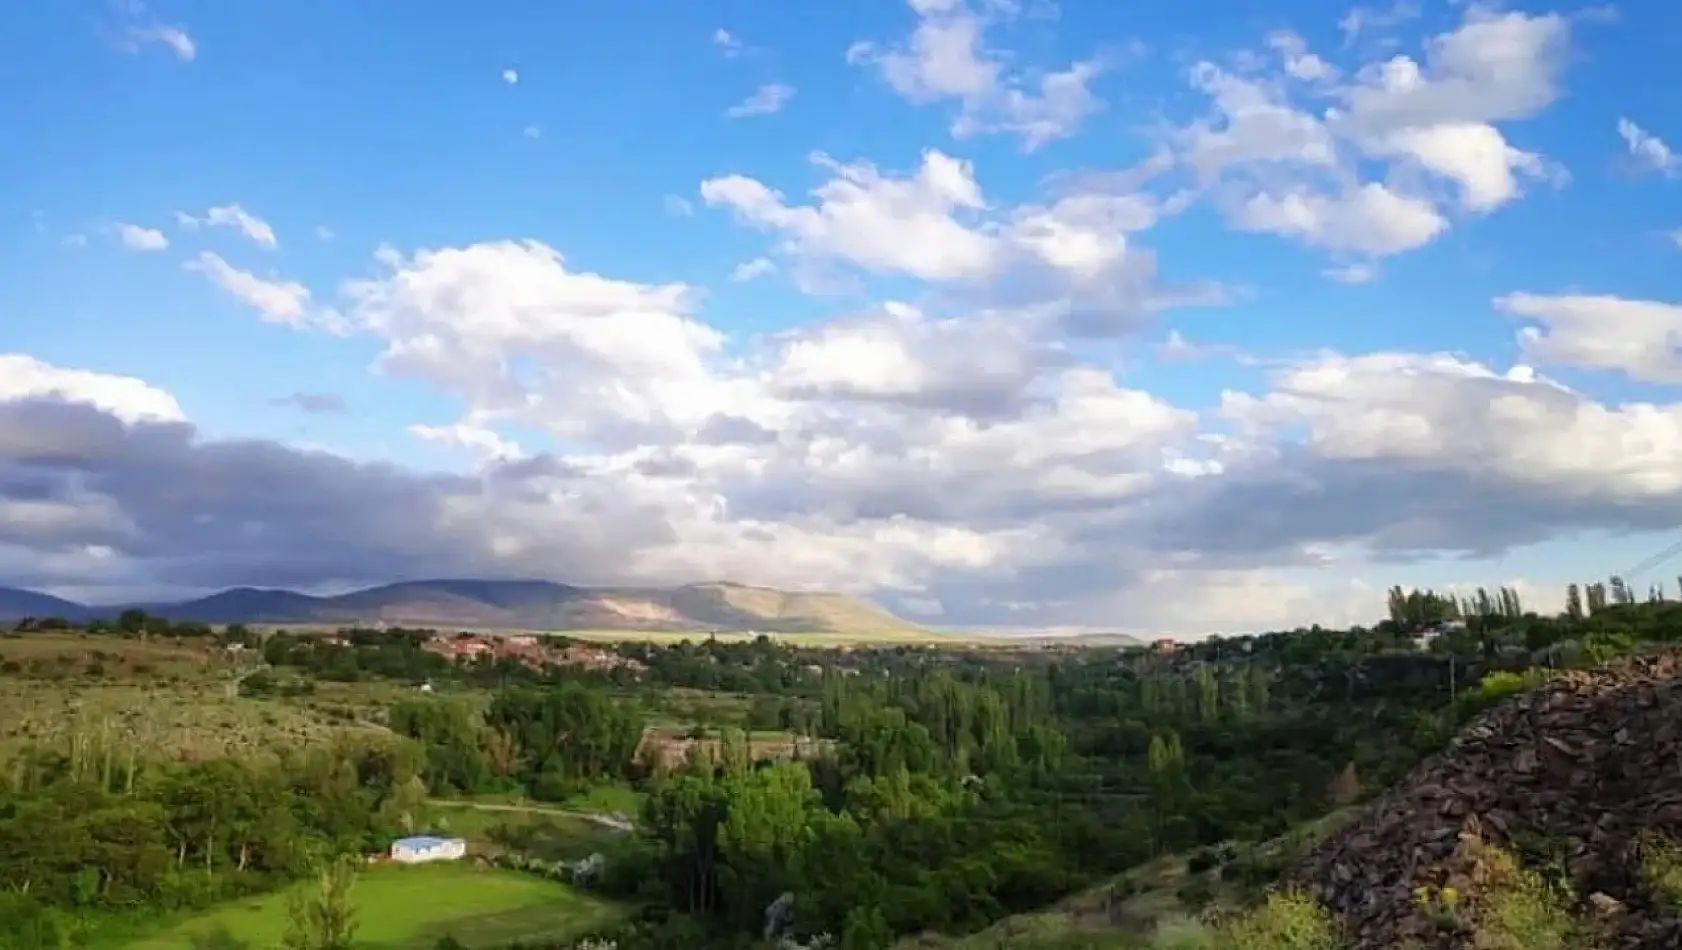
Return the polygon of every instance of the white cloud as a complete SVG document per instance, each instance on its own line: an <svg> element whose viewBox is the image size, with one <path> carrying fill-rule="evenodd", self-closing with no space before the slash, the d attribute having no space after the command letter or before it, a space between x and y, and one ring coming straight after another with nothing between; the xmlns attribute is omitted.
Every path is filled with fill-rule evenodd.
<svg viewBox="0 0 1682 950"><path fill-rule="evenodd" d="M761 86L744 101L726 110L726 116L730 118L741 118L770 115L779 112L796 94L794 87L780 83L770 83Z"/></svg>
<svg viewBox="0 0 1682 950"><path fill-rule="evenodd" d="M261 443L206 443L182 425L173 399L137 381L57 370L14 355L0 370L0 468L54 440L49 497L79 497L75 510L13 507L6 529L31 551L104 544L107 560L0 557L45 584L182 584L190 561L193 583L315 583L412 575L551 576L582 583L669 583L719 577L774 585L839 587L943 606L950 622L1114 623L1136 632L1187 633L1374 618L1383 596L1370 560L1460 551L1479 558L1566 532L1663 527L1682 512L1682 406L1597 403L1522 366L1503 371L1450 354L1318 354L1279 363L1257 392L1229 393L1205 416L1133 388L1008 312L942 315L894 302L765 339L740 355L694 313L693 287L635 283L577 270L544 245L505 242L380 255L379 271L344 287L345 324L380 344L380 367L461 400L460 420L411 426L416 437L471 451L483 462L473 476L429 477ZM1549 323L1555 337L1595 327L1630 344L1621 354L1555 347L1555 362L1641 367L1676 314L1513 294L1499 306ZM201 259L199 267L260 308L296 315L317 309L300 286L254 279ZM127 429L17 401L51 393L119 414ZM502 433L505 424L567 448L557 455ZM1197 598L1147 597L1164 586L1198 590Z"/></svg>
<svg viewBox="0 0 1682 950"><path fill-rule="evenodd" d="M1626 299L1608 295L1546 295L1516 292L1496 299L1496 306L1503 311L1541 324L1520 329L1520 342L1527 359L1539 363L1619 371L1638 381L1666 384L1682 383L1682 304Z"/></svg>
<svg viewBox="0 0 1682 950"><path fill-rule="evenodd" d="M18 353L0 353L0 404L28 399L51 398L93 406L127 423L149 420L168 422L184 420L185 416L176 400L169 394L136 378L58 367Z"/></svg>
<svg viewBox="0 0 1682 950"><path fill-rule="evenodd" d="M1289 31L1279 30L1268 34L1267 44L1280 56L1285 73L1293 79L1311 83L1329 81L1338 77L1339 73L1335 66L1308 50L1305 41L1298 35Z"/></svg>
<svg viewBox="0 0 1682 950"><path fill-rule="evenodd" d="M324 225L317 225L314 229L315 236L320 240L325 241L329 241L334 239L336 235L330 228Z"/></svg>
<svg viewBox="0 0 1682 950"><path fill-rule="evenodd" d="M197 55L197 43L182 25L164 23L152 15L143 0L115 0L113 6L122 22L117 26L115 39L119 47L133 54L150 45L164 46L180 60L191 62Z"/></svg>
<svg viewBox="0 0 1682 950"><path fill-rule="evenodd" d="M835 177L813 190L817 205L788 205L783 195L753 179L735 175L704 180L699 192L706 204L728 207L746 223L784 235L784 251L816 258L841 259L871 270L894 271L936 281L986 273L993 265L996 253L994 240L954 218L955 213L982 211L986 207L970 164L932 149L924 153L922 166L913 177L901 180L885 176L866 163L844 164L819 153L812 161Z"/></svg>
<svg viewBox="0 0 1682 950"><path fill-rule="evenodd" d="M738 264L732 271L730 279L734 282L747 282L772 273L776 270L775 264L767 258L759 257Z"/></svg>
<svg viewBox="0 0 1682 950"><path fill-rule="evenodd" d="M542 135L542 129L537 125L528 125L524 128L522 133L526 138L533 139L539 139Z"/></svg>
<svg viewBox="0 0 1682 950"><path fill-rule="evenodd" d="M434 426L414 424L407 427L408 433L423 440L467 449L486 460L513 461L527 457L525 452L518 443L504 438L492 429L463 422L443 426Z"/></svg>
<svg viewBox="0 0 1682 950"><path fill-rule="evenodd" d="M739 55L744 51L744 47L740 40L723 28L718 28L711 34L711 42L726 58L732 58Z"/></svg>
<svg viewBox="0 0 1682 950"><path fill-rule="evenodd" d="M304 329L317 329L329 332L343 332L343 321L335 311L315 307L309 289L297 282L280 279L267 279L234 267L213 252L201 252L198 257L184 265L189 270L200 273L220 288L257 310L264 321Z"/></svg>
<svg viewBox="0 0 1682 950"><path fill-rule="evenodd" d="M1313 245L1336 251L1348 251L1380 257L1396 254L1423 246L1448 228L1448 221L1427 201L1401 195L1374 181L1342 194L1316 193L1302 188L1280 194L1258 192L1229 211L1233 224L1243 230L1268 232L1295 237Z"/></svg>
<svg viewBox="0 0 1682 950"><path fill-rule="evenodd" d="M1417 18L1421 12L1418 4L1412 0L1400 0L1388 8L1372 7L1356 7L1349 10L1339 22L1346 46L1355 42L1362 34L1372 30L1381 30L1393 27Z"/></svg>
<svg viewBox="0 0 1682 950"><path fill-rule="evenodd" d="M1329 268L1325 273L1328 278L1340 283L1355 285L1369 283L1378 276L1378 270L1375 265L1368 263L1357 263Z"/></svg>
<svg viewBox="0 0 1682 950"><path fill-rule="evenodd" d="M159 230L127 223L119 223L114 227L119 239L126 248L146 252L158 252L168 248L169 242L166 236Z"/></svg>
<svg viewBox="0 0 1682 950"><path fill-rule="evenodd" d="M266 248L273 249L279 245L275 231L267 222L246 211L238 204L211 207L203 216L198 217L178 211L173 214L178 224L186 230L196 230L201 227L231 227L249 239Z"/></svg>
<svg viewBox="0 0 1682 950"><path fill-rule="evenodd" d="M1682 171L1682 159L1662 140L1627 118L1620 118L1617 127L1618 133L1625 143L1629 155L1641 170L1654 172L1673 177Z"/></svg>
<svg viewBox="0 0 1682 950"><path fill-rule="evenodd" d="M966 0L909 0L918 21L907 43L884 46L867 40L856 43L846 52L849 63L872 66L892 89L915 105L954 100L960 109L950 124L950 133L959 138L986 133L1017 135L1025 150L1032 151L1049 142L1072 135L1103 105L1089 87L1106 69L1099 59L1076 62L1059 71L1035 73L1012 69L1005 54L986 46L985 35L992 23L1016 15L1015 4L988 3L984 13L977 13Z"/></svg>
<svg viewBox="0 0 1682 950"><path fill-rule="evenodd" d="M190 62L196 58L197 48L195 41L187 31L179 26L159 25L142 27L132 27L125 31L128 48L135 51L144 46L154 44L165 46L180 60Z"/></svg>
<svg viewBox="0 0 1682 950"><path fill-rule="evenodd" d="M1106 337L1128 332L1150 313L1176 306L1219 304L1225 296L1209 286L1163 287L1157 282L1154 256L1132 239L1179 205L1130 188L1144 173L1136 171L1067 184L1050 203L999 207L987 201L969 163L930 148L913 174L888 173L867 162L841 162L820 153L811 160L830 177L811 192L815 201L801 205L759 180L736 174L702 181L700 192L706 204L729 208L739 221L779 237L770 258L784 261L795 285L810 293L831 293L855 276L902 276L938 283L979 310L1009 310L1026 322L1051 322L1077 336Z"/></svg>
<svg viewBox="0 0 1682 950"><path fill-rule="evenodd" d="M1275 32L1266 38L1278 61L1277 74L1233 71L1206 61L1190 70L1191 84L1210 97L1213 114L1172 130L1167 144L1237 228L1284 234L1340 254L1364 255L1368 260L1344 261L1330 273L1339 278L1369 272L1375 259L1419 248L1450 230L1449 211L1486 214L1520 197L1525 181L1564 181L1565 171L1539 154L1511 145L1496 124L1533 117L1556 99L1569 41L1568 21L1561 16L1500 12L1472 4L1456 28L1428 39L1421 59L1401 53L1363 66L1346 78L1293 33ZM1344 20L1347 34L1412 16L1416 10L1398 7L1386 13L1355 10ZM1457 193L1452 206L1440 192L1445 184Z"/></svg>
<svg viewBox="0 0 1682 950"><path fill-rule="evenodd" d="M516 85L520 80L520 74L516 69L510 68L505 68L500 75L503 82L508 85Z"/></svg>

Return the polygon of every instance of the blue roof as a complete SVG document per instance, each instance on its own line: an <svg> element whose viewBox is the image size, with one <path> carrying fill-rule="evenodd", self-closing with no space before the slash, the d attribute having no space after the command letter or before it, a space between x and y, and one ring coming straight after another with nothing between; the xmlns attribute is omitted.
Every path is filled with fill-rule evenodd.
<svg viewBox="0 0 1682 950"><path fill-rule="evenodd" d="M394 847L400 846L412 849L429 849L438 847L458 839L433 836L414 836L398 839L392 843Z"/></svg>

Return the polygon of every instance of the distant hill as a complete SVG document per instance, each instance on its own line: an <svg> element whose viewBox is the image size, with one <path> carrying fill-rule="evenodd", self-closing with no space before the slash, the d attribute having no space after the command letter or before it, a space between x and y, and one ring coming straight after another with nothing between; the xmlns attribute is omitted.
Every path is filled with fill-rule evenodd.
<svg viewBox="0 0 1682 950"><path fill-rule="evenodd" d="M987 628L968 627L964 628L947 628L948 632L996 640L999 645L1046 647L1113 648L1147 646L1149 641L1138 636L1111 631L1059 628L991 627Z"/></svg>
<svg viewBox="0 0 1682 950"><path fill-rule="evenodd" d="M82 620L91 614L90 609L83 605L48 595L21 589L0 587L0 619L15 619L27 616L34 617L60 617L71 620Z"/></svg>
<svg viewBox="0 0 1682 950"><path fill-rule="evenodd" d="M92 607L24 590L0 588L0 619L59 616L74 620L113 615L130 606L174 619L221 624L329 624L380 623L438 627L551 630L701 630L916 635L926 631L859 597L831 592L795 592L720 582L673 587L580 588L546 581L497 581L442 579L401 582L328 597L318 597L287 590L234 588L192 601Z"/></svg>

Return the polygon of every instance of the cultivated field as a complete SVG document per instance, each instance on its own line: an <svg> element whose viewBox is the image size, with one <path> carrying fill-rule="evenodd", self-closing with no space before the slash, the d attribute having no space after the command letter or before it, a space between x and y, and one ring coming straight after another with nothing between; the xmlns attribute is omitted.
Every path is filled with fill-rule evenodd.
<svg viewBox="0 0 1682 950"><path fill-rule="evenodd" d="M368 950L428 950L447 932L468 947L502 947L519 940L562 939L601 927L621 913L618 906L533 875L452 863L410 867L386 866L363 872L352 891L359 924L355 944ZM106 950L192 950L205 936L221 931L254 948L279 947L286 929L285 892L226 904L149 937L113 945Z"/></svg>
<svg viewBox="0 0 1682 950"><path fill-rule="evenodd" d="M715 730L709 730L705 738L691 738L688 729L651 727L644 732L638 756L657 754L661 763L667 768L678 768L690 755L717 756L722 752L722 742ZM809 757L818 754L832 744L830 740L809 738L782 731L748 731L747 736L749 755L754 761L790 759L798 754Z"/></svg>

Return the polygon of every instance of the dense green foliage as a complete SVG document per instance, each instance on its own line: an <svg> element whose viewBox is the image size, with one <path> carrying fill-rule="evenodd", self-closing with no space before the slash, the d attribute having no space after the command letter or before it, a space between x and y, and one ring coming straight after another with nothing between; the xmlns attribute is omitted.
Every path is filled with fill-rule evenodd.
<svg viewBox="0 0 1682 950"><path fill-rule="evenodd" d="M67 750L34 749L15 755L7 764L7 785L0 793L0 947L68 946L126 914L199 908L232 897L269 890L345 854L357 855L381 849L411 826L425 798L419 750L405 742L383 741L284 754L270 763L225 758L184 764L132 758L124 750L79 743Z"/></svg>

